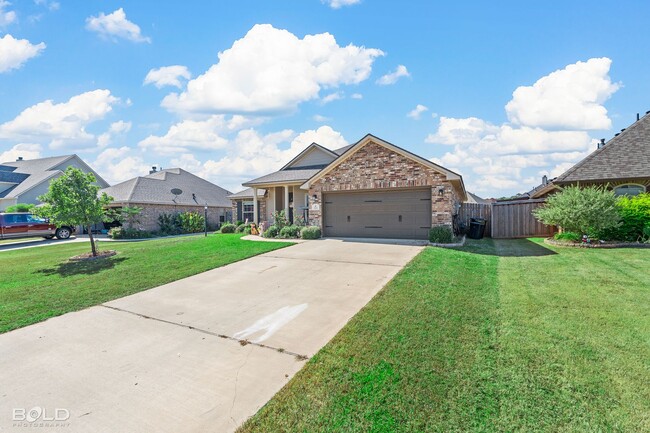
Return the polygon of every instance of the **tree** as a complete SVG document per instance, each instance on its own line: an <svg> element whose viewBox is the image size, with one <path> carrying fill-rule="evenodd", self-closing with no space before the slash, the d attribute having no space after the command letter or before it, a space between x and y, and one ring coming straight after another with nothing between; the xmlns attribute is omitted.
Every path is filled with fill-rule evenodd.
<svg viewBox="0 0 650 433"><path fill-rule="evenodd" d="M18 204L10 206L6 208L5 212L31 212L34 210L35 206L34 204L18 203Z"/></svg>
<svg viewBox="0 0 650 433"><path fill-rule="evenodd" d="M578 186L569 186L548 198L545 205L533 211L534 216L544 224L560 226L567 231L593 236L597 236L604 231L617 227L620 223L620 217L617 205L618 199L612 191L599 186L582 187Z"/></svg>
<svg viewBox="0 0 650 433"><path fill-rule="evenodd" d="M120 219L126 223L129 230L132 230L134 225L140 223L139 216L143 210L143 207L131 206L126 206L121 208L120 213Z"/></svg>
<svg viewBox="0 0 650 433"><path fill-rule="evenodd" d="M38 198L45 204L35 209L39 216L48 218L56 225L82 226L87 228L91 244L92 256L97 257L97 251L91 227L99 222L112 220L105 208L113 199L104 193L99 195L100 186L96 185L96 177L91 173L85 173L81 170L70 166L61 176L51 181L48 192Z"/></svg>

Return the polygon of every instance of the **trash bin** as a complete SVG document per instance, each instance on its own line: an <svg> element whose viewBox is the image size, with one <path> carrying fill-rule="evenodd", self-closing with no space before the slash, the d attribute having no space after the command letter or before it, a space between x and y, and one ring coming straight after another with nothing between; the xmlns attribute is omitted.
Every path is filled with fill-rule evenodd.
<svg viewBox="0 0 650 433"><path fill-rule="evenodd" d="M486 220L482 218L471 218L470 223L470 227L468 237L474 239L482 239L484 235L485 231L486 224Z"/></svg>

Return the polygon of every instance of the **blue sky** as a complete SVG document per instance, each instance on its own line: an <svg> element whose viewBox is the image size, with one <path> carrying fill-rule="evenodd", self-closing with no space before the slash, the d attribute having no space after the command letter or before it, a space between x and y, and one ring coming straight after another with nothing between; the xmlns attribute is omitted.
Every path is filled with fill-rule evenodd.
<svg viewBox="0 0 650 433"><path fill-rule="evenodd" d="M332 148L356 141L369 132L462 173L469 188L483 196L502 196L532 188L544 174L557 175L595 148L594 139L608 138L634 121L636 114L650 110L650 80L645 79L650 63L644 30L650 19L650 4L641 1L591 2L462 2L343 0L206 1L170 2L126 1L0 0L0 160L77 153L112 183L147 173L150 165L181 166L233 191L244 181L275 170L313 140Z"/></svg>

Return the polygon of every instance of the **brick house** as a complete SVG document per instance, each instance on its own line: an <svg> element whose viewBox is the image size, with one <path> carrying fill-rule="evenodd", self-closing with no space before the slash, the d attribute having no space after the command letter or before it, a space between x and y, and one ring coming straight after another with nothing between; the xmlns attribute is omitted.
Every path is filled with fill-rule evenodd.
<svg viewBox="0 0 650 433"><path fill-rule="evenodd" d="M641 193L650 192L650 113L647 113L630 126L617 134L607 142L603 139L592 153L556 178L543 184L531 192L530 198L543 198L554 192L560 187L568 185L601 185L611 189L618 195L636 195Z"/></svg>
<svg viewBox="0 0 650 433"><path fill-rule="evenodd" d="M278 171L244 183L248 189L228 197L232 200L233 220L250 220L272 225L275 210L284 210L291 221L301 216L308 224L322 227L324 236L426 239L431 226L451 225L463 201L468 199L461 176L443 167L369 134L356 143L333 151L313 143Z"/></svg>
<svg viewBox="0 0 650 433"><path fill-rule="evenodd" d="M116 208L130 206L137 206L143 209L138 218L140 222L138 226L143 230L154 231L159 229L158 220L159 215L164 213L171 214L186 212L198 212L203 215L207 204L208 225L214 229L221 223L229 219L231 202L227 197L230 192L210 182L180 168L172 168L158 171L154 169L148 176L137 177L101 190L114 199L110 207Z"/></svg>

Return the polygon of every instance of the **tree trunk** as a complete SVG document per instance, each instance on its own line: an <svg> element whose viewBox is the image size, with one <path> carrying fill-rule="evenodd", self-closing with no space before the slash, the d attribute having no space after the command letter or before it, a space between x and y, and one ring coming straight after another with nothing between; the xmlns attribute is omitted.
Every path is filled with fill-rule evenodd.
<svg viewBox="0 0 650 433"><path fill-rule="evenodd" d="M97 257L97 252L95 243L94 238L92 232L92 226L89 224L87 227L90 241L91 245L91 249L93 257Z"/></svg>

